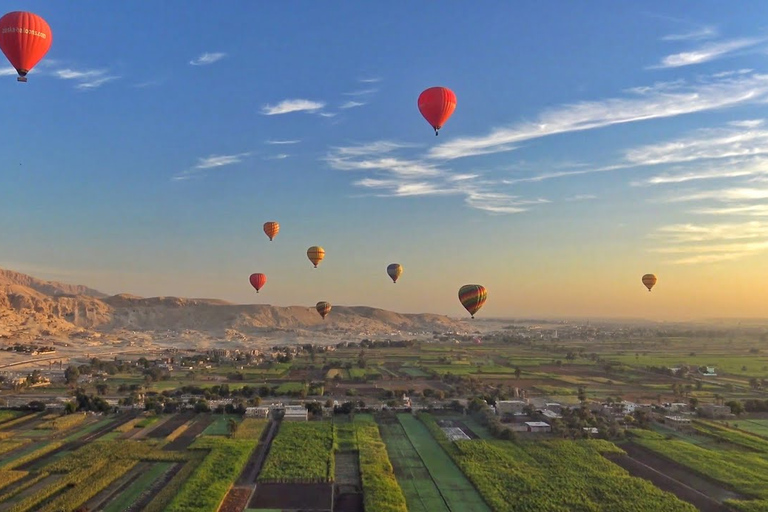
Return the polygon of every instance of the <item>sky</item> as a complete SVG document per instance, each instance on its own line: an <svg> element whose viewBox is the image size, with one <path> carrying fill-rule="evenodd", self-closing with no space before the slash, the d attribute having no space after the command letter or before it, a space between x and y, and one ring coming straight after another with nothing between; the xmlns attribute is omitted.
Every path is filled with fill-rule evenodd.
<svg viewBox="0 0 768 512"><path fill-rule="evenodd" d="M661 320L768 316L768 26L763 1L517 2L435 4L400 0L383 3L146 1L71 3L37 0L6 3L6 10L29 10L45 18L53 31L52 49L21 84L6 61L0 69L2 184L0 188L0 266L42 278L87 285L111 294L223 298L236 303L368 305L408 313L431 312L466 318L456 293L462 284L483 284L489 299L477 317L637 317ZM457 95L457 109L437 137L417 109L418 94L432 85L448 87ZM327 256L315 270L305 254L311 245L324 246ZM247 280L252 272L266 273L268 282L257 296ZM261 230L264 221L277 220L282 228L272 243ZM405 270L396 285L387 277L385 266L397 261ZM650 294L640 282L644 273L656 273L659 282Z"/></svg>

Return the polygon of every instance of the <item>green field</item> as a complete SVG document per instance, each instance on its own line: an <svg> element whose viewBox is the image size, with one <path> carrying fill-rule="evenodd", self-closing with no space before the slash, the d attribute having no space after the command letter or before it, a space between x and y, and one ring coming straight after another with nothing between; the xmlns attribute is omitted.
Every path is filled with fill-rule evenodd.
<svg viewBox="0 0 768 512"><path fill-rule="evenodd" d="M219 415L217 414L214 421L203 431L203 435L210 436L226 436L230 434L230 419L238 423L242 422L242 417L238 415Z"/></svg>
<svg viewBox="0 0 768 512"><path fill-rule="evenodd" d="M144 472L132 483L103 509L103 512L122 512L127 509L157 480L167 471L174 466L174 463L169 462L153 463L148 471Z"/></svg>
<svg viewBox="0 0 768 512"><path fill-rule="evenodd" d="M332 422L319 422L303 423L283 422L273 442L258 481L310 480L315 481L332 481L334 474L334 460L333 451L335 442L334 429Z"/></svg>
<svg viewBox="0 0 768 512"><path fill-rule="evenodd" d="M435 483L430 476L429 472L413 446L400 423L380 423L380 431L399 484L405 496L409 512L450 512L445 503Z"/></svg>
<svg viewBox="0 0 768 512"><path fill-rule="evenodd" d="M399 414L398 419L414 448L425 465L445 501L452 510L469 510L481 512L490 510L475 489L432 436L423 423L410 414Z"/></svg>
<svg viewBox="0 0 768 512"><path fill-rule="evenodd" d="M768 438L768 419L740 419L736 420L732 420L728 422L720 422L724 424L727 423L732 427L764 437Z"/></svg>

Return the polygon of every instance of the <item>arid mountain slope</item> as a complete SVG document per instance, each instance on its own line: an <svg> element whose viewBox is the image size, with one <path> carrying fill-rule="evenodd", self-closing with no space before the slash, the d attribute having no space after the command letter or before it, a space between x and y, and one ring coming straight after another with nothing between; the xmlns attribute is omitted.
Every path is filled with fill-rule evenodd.
<svg viewBox="0 0 768 512"><path fill-rule="evenodd" d="M312 307L293 306L281 307L266 305L240 305L214 299L191 299L172 297L143 298L125 294L110 296L86 287L39 280L27 275L0 269L0 336L8 338L29 338L43 335L64 336L85 330L105 334L124 330L148 332L193 331L212 336L230 336L233 332L248 335L256 335L279 332L292 333L317 330L325 332L383 334L398 330L406 332L464 330L468 327L464 322L433 314L402 314L369 307L357 306L353 307L335 306L325 322Z"/></svg>

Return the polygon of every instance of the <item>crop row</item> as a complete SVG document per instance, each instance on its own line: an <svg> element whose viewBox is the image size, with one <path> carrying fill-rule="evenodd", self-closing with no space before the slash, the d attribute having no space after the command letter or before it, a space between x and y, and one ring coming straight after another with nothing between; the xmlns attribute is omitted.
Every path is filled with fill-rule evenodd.
<svg viewBox="0 0 768 512"><path fill-rule="evenodd" d="M178 427L172 432L166 436L165 441L171 442L176 439L189 428L190 424L191 423L187 422Z"/></svg>
<svg viewBox="0 0 768 512"><path fill-rule="evenodd" d="M133 468L139 462L135 460L117 460L107 465L98 472L92 472L86 477L81 476L80 481L76 482L69 481L67 486L71 487L41 508L37 509L40 512L58 512L64 510L74 510L96 495L116 480L121 477Z"/></svg>
<svg viewBox="0 0 768 512"><path fill-rule="evenodd" d="M768 510L768 461L763 454L733 450L709 449L676 439L667 439L657 434L653 435L637 430L635 442L704 476L722 483L740 493L760 498L760 501L729 501L729 503L741 510Z"/></svg>
<svg viewBox="0 0 768 512"><path fill-rule="evenodd" d="M144 508L142 512L164 512L167 506L179 492L181 488L190 477L195 470L199 467L205 457L205 452L193 452L187 463L183 465L167 484L163 485L160 490Z"/></svg>
<svg viewBox="0 0 768 512"><path fill-rule="evenodd" d="M0 503L4 502L19 494L49 476L49 473L45 472L40 472L35 474L30 478L13 486L0 496Z"/></svg>
<svg viewBox="0 0 768 512"><path fill-rule="evenodd" d="M23 478L28 475L28 471L4 470L0 470L0 490L6 487Z"/></svg>
<svg viewBox="0 0 768 512"><path fill-rule="evenodd" d="M242 471L257 443L257 439L233 439L210 436L198 438L189 449L210 450L209 453L191 476L181 487L180 491L165 510L169 512L205 512L217 509L231 486Z"/></svg>
<svg viewBox="0 0 768 512"><path fill-rule="evenodd" d="M37 459L60 447L65 443L61 442L51 442L40 446L40 447L12 460L8 461L4 463L0 462L1 469L10 470Z"/></svg>
<svg viewBox="0 0 768 512"><path fill-rule="evenodd" d="M768 440L761 437L711 422L697 421L694 424L695 429L702 434L729 442L761 453L768 454Z"/></svg>
<svg viewBox="0 0 768 512"><path fill-rule="evenodd" d="M4 440L0 440L0 455L9 452L18 448L30 442L31 440L27 438L13 438L15 439Z"/></svg>
<svg viewBox="0 0 768 512"><path fill-rule="evenodd" d="M76 426L83 422L86 418L85 413L74 413L66 415L56 416L46 421L40 423L34 428L37 430L55 430L59 431L68 429Z"/></svg>
<svg viewBox="0 0 768 512"><path fill-rule="evenodd" d="M55 495L67 487L77 486L89 480L95 474L108 468L109 461L106 458L91 466L82 467L70 472L65 476L56 480L48 485L37 489L35 493L28 496L9 509L9 512L19 512L38 511L41 505Z"/></svg>
<svg viewBox="0 0 768 512"><path fill-rule="evenodd" d="M357 421L355 423L357 444L359 451L359 458L365 509L383 512L407 512L405 497L395 477L393 469L377 425L371 421Z"/></svg>
<svg viewBox="0 0 768 512"><path fill-rule="evenodd" d="M22 422L26 421L31 417L26 414L21 416L20 416L0 424L0 430L8 429Z"/></svg>
<svg viewBox="0 0 768 512"><path fill-rule="evenodd" d="M76 451L68 454L64 457L49 464L45 469L49 471L61 473L72 471L80 467L97 463L103 460L124 460L164 462L178 462L186 460L188 456L184 453L158 450L155 444L145 441L119 440L112 440L108 441L97 441L84 446Z"/></svg>
<svg viewBox="0 0 768 512"><path fill-rule="evenodd" d="M232 437L235 439L249 439L258 440L269 421L262 419L246 418L240 423L239 423Z"/></svg>
<svg viewBox="0 0 768 512"><path fill-rule="evenodd" d="M335 459L333 452L335 443L333 423L327 422L300 423L283 422L277 435L274 439L268 456L259 477L259 481L286 481L297 480L332 481L334 476L334 468Z"/></svg>
<svg viewBox="0 0 768 512"><path fill-rule="evenodd" d="M134 418L116 427L114 431L126 433L132 430L138 426L137 424L141 421L141 418Z"/></svg>
<svg viewBox="0 0 768 512"><path fill-rule="evenodd" d="M0 424L5 422L10 421L24 415L25 413L21 411L18 411L5 409L0 411Z"/></svg>
<svg viewBox="0 0 768 512"><path fill-rule="evenodd" d="M696 511L694 507L671 494L660 490L647 481L630 475L624 470L603 457L602 453L624 453L611 443L602 440L525 442L516 443L507 441L448 441L431 416L421 414L421 418L457 464L468 477L495 512L517 511L566 512L576 510L608 512L618 510L649 511Z"/></svg>

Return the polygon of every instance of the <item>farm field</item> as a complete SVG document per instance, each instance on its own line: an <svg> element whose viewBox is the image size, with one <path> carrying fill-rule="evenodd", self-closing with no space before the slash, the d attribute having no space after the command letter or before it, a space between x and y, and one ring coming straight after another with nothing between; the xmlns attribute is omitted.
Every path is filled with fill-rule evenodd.
<svg viewBox="0 0 768 512"><path fill-rule="evenodd" d="M763 437L768 438L768 419L743 419L733 420L726 422L721 422L724 426L727 424L744 431Z"/></svg>
<svg viewBox="0 0 768 512"><path fill-rule="evenodd" d="M439 511L444 510L489 510L474 488L431 436L424 426L410 415L398 415L396 421L382 421L380 426L398 481L405 495L409 510Z"/></svg>
<svg viewBox="0 0 768 512"><path fill-rule="evenodd" d="M287 482L292 481L315 482L323 482L332 481L334 473L334 459L333 455L334 441L334 427L332 422L321 422L303 423L283 422L277 434L274 439L260 476L258 482Z"/></svg>
<svg viewBox="0 0 768 512"><path fill-rule="evenodd" d="M438 427L432 416L421 415L425 427L440 443L468 476L495 512L523 510L532 511L559 511L586 510L609 511L622 510L695 512L696 508L661 490L644 480L630 476L627 472L604 457L604 454L622 454L621 450L609 442L600 440L576 441L511 442L503 441L449 441Z"/></svg>
<svg viewBox="0 0 768 512"><path fill-rule="evenodd" d="M742 499L727 499L726 503L733 509L747 511L768 510L768 445L765 438L745 433L726 427L704 429L698 435L715 440L716 442L696 444L679 437L671 438L655 432L638 430L633 433L632 442L715 482L742 495ZM695 438L695 434L690 435Z"/></svg>

